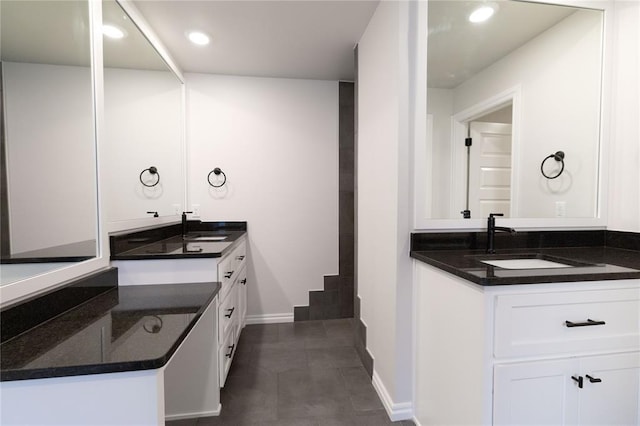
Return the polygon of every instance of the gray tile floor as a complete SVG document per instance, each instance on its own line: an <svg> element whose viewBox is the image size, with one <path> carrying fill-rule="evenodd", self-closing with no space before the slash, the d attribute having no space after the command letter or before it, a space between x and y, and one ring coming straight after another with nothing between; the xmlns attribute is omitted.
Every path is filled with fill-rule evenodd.
<svg viewBox="0 0 640 426"><path fill-rule="evenodd" d="M352 319L331 320L262 325L249 325L243 330L227 381L221 392L222 414L218 417L213 417L167 422L167 426L243 426L247 425L276 426L333 426L360 425L364 426L393 425L407 426L414 424L409 421L395 423L390 421L353 346Z"/></svg>

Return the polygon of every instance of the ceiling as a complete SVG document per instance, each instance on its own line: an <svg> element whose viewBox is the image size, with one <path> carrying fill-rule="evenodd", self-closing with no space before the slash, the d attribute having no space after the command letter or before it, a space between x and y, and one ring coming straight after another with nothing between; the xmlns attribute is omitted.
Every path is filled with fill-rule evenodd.
<svg viewBox="0 0 640 426"><path fill-rule="evenodd" d="M62 65L90 66L90 33L88 4L84 2L60 0L34 1L0 0L0 7L0 60L5 61Z"/></svg>
<svg viewBox="0 0 640 426"><path fill-rule="evenodd" d="M126 37L119 39L115 39L107 37L103 37L104 66L108 68L118 68L137 69L161 71L169 71L168 67L155 49L129 17L116 2L115 0L103 0L102 15L104 24L114 25L125 32Z"/></svg>
<svg viewBox="0 0 640 426"><path fill-rule="evenodd" d="M497 6L497 10L491 19L483 23L473 24L468 21L468 16L483 1L449 0L429 0L428 25L428 88L454 88L469 78L553 26L577 10L571 7L516 1L495 1L489 2Z"/></svg>
<svg viewBox="0 0 640 426"><path fill-rule="evenodd" d="M221 1L215 0L201 1L179 0L138 0L133 2L149 23L183 72L327 80L354 80L354 49L377 6L378 0L343 1L311 0L281 1ZM204 47L193 45L187 40L185 33L191 30L200 30L211 36L211 43Z"/></svg>
<svg viewBox="0 0 640 426"><path fill-rule="evenodd" d="M259 0L134 0L135 4L165 45L182 71L219 74L330 80L355 80L353 48L363 33L378 4L378 0L291 0L281 1ZM469 24L467 16L480 0L429 0L428 87L452 88L557 23L577 9L543 4L498 0L492 2L500 7L492 19L482 24ZM89 65L88 11L85 2L79 1L18 1L2 0L2 60L58 64ZM150 69L164 69L164 65L113 0L104 0L104 19L120 19L130 37L118 42L105 40L105 66ZM184 34L194 28L208 33L213 40L209 45L202 47L191 44Z"/></svg>

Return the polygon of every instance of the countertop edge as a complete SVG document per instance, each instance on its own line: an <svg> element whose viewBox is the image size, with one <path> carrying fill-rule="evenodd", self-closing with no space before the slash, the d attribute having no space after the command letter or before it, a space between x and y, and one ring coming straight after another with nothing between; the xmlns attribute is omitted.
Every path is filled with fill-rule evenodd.
<svg viewBox="0 0 640 426"><path fill-rule="evenodd" d="M557 276L559 275L545 275L510 277L499 277L487 278L474 275L454 266L441 262L418 251L410 251L410 257L416 260L432 266L466 280L471 283L477 284L484 287L493 286L510 285L543 284L563 282L613 281L617 280L634 279L640 279L640 271L618 272L613 273L611 272L569 275Z"/></svg>
<svg viewBox="0 0 640 426"><path fill-rule="evenodd" d="M237 246L241 240L246 237L248 231L232 231L239 233L232 241L228 241L230 244L223 249L217 252L202 253L202 252L183 253L173 254L127 254L126 252L122 254L110 255L110 261L152 260L190 259L219 258L223 257Z"/></svg>

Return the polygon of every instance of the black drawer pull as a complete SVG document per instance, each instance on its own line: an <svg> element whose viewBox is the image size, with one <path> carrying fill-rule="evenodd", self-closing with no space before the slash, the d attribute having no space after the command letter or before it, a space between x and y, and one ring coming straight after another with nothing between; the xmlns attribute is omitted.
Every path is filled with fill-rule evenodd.
<svg viewBox="0 0 640 426"><path fill-rule="evenodd" d="M224 317L231 318L232 315L235 309L235 307L230 308L232 309L228 309L226 310L230 313L224 315L226 316Z"/></svg>
<svg viewBox="0 0 640 426"><path fill-rule="evenodd" d="M228 346L228 349L230 349L229 353L225 354L226 357L231 358L233 354L235 346L235 344L230 345L232 346Z"/></svg>
<svg viewBox="0 0 640 426"><path fill-rule="evenodd" d="M226 272L224 275L225 278L229 278L233 275L234 271L229 271L231 272Z"/></svg>
<svg viewBox="0 0 640 426"><path fill-rule="evenodd" d="M599 378L595 378L589 375L586 375L586 378L589 379L590 383L601 383L602 381L603 380Z"/></svg>
<svg viewBox="0 0 640 426"><path fill-rule="evenodd" d="M588 326L605 325L605 321L596 321L591 319L587 319L587 322L576 322L576 323L569 321L565 321L566 328L567 327L577 327Z"/></svg>
<svg viewBox="0 0 640 426"><path fill-rule="evenodd" d="M241 256L237 256L236 259L240 261L244 260L245 256L243 255L239 255Z"/></svg>
<svg viewBox="0 0 640 426"><path fill-rule="evenodd" d="M571 377L574 381L578 383L578 386L581 390L583 387L583 378L582 376L574 377L576 376L571 376Z"/></svg>
<svg viewBox="0 0 640 426"><path fill-rule="evenodd" d="M243 285L246 285L247 279L246 278L240 281Z"/></svg>

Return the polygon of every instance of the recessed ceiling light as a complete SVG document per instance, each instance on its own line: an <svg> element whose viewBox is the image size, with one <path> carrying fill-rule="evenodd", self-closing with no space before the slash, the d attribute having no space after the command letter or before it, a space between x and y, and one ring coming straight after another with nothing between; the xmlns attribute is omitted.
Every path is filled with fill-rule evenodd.
<svg viewBox="0 0 640 426"><path fill-rule="evenodd" d="M476 9L472 12L468 18L470 22L475 23L483 22L487 20L494 14L495 10L494 6L485 5Z"/></svg>
<svg viewBox="0 0 640 426"><path fill-rule="evenodd" d="M120 39L124 37L125 37L125 32L121 29L119 27L112 25L106 24L102 26L102 31L105 36L115 39Z"/></svg>
<svg viewBox="0 0 640 426"><path fill-rule="evenodd" d="M209 36L202 32L196 31L192 31L187 34L188 39L193 43L201 46L209 44L210 40Z"/></svg>

